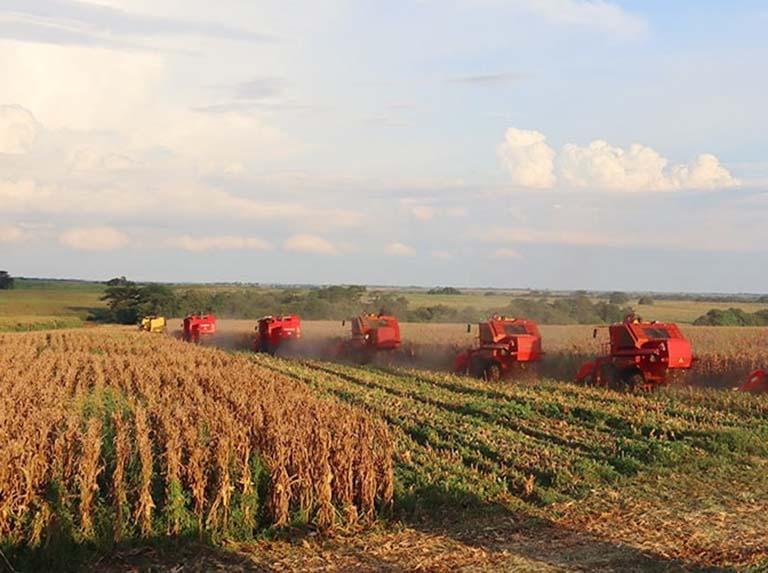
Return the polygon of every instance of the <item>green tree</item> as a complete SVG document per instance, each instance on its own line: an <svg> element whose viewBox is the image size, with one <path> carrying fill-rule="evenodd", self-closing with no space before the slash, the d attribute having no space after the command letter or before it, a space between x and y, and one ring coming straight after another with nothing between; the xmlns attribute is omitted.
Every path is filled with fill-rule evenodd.
<svg viewBox="0 0 768 573"><path fill-rule="evenodd" d="M124 277L120 277L107 282L108 287L101 299L106 302L110 312L107 318L112 321L122 324L132 324L136 323L139 317L140 289L136 284L128 280Z"/></svg>
<svg viewBox="0 0 768 573"><path fill-rule="evenodd" d="M638 305L642 305L649 306L656 304L653 298L649 296L641 296L638 301Z"/></svg>
<svg viewBox="0 0 768 573"><path fill-rule="evenodd" d="M175 294L172 289L164 285L156 284L150 284L139 287L137 312L138 316L157 315L174 315L178 313L179 309L177 300Z"/></svg>
<svg viewBox="0 0 768 573"><path fill-rule="evenodd" d="M609 303L618 305L622 305L628 303L630 299L625 293L616 291L617 292L612 292L609 296Z"/></svg>
<svg viewBox="0 0 768 573"><path fill-rule="evenodd" d="M0 271L0 290L4 290L13 289L15 282L13 277L6 271Z"/></svg>

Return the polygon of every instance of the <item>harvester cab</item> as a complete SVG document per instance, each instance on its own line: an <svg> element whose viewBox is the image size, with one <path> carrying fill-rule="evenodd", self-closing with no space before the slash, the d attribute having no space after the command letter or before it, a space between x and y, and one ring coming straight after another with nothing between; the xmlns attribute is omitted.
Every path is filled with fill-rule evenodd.
<svg viewBox="0 0 768 573"><path fill-rule="evenodd" d="M166 329L166 319L162 316L147 316L141 319L139 326L139 330L141 331L153 333L164 333Z"/></svg>
<svg viewBox="0 0 768 573"><path fill-rule="evenodd" d="M523 370L540 361L543 355L541 334L536 323L529 320L495 315L478 325L478 341L476 345L458 354L454 363L454 371L458 373L466 373L476 377L496 382L516 370ZM472 330L468 325L468 331Z"/></svg>
<svg viewBox="0 0 768 573"><path fill-rule="evenodd" d="M577 375L577 382L582 384L604 386L621 390L650 389L667 383L672 373L690 369L694 361L691 345L675 323L647 322L632 314L626 317L624 321L608 326L609 342L603 345L603 352L593 361L583 364Z"/></svg>
<svg viewBox="0 0 768 573"><path fill-rule="evenodd" d="M254 351L268 353L274 355L281 345L301 339L301 321L299 315L273 316L269 315L259 319L256 329L258 335L254 342Z"/></svg>
<svg viewBox="0 0 768 573"><path fill-rule="evenodd" d="M351 337L340 344L339 353L343 355L353 355L365 362L369 361L373 354L380 351L393 351L401 348L401 340L399 324L397 317L381 314L364 314L351 319Z"/></svg>
<svg viewBox="0 0 768 573"><path fill-rule="evenodd" d="M208 314L194 314L188 315L184 318L182 326L183 330L183 339L189 342L199 342L201 336L215 334L216 330L216 316L210 313Z"/></svg>

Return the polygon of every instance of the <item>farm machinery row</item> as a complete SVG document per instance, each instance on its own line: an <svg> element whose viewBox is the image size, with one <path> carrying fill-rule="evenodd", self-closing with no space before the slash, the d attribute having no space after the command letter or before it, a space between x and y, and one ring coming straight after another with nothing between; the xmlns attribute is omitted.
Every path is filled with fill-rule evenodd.
<svg viewBox="0 0 768 573"><path fill-rule="evenodd" d="M576 382L583 385L607 387L618 390L650 390L670 383L692 367L695 361L690 343L676 324L644 320L631 313L622 322L594 329L593 337L597 338L601 329L607 330L607 340L596 357L584 363L577 372ZM527 319L495 315L478 324L476 344L456 354L453 365L453 372L493 381L514 377L527 372L534 372L545 355L542 349L542 337L537 324ZM414 357L415 353L411 347L404 347L397 317L382 313L376 314L367 313L341 323L350 325L349 336L336 341L322 356L353 361L359 363L370 363L379 355ZM301 319L297 314L265 316L258 320L253 345L253 351L271 354L290 354L290 349L299 350L302 343ZM202 337L216 333L216 318L214 314L189 314L182 322L182 338L190 342L199 342ZM737 390L753 393L768 392L768 373L756 369ZM165 332L166 318L153 316L142 319L140 329L149 332ZM467 331L471 333L472 325L467 325Z"/></svg>
<svg viewBox="0 0 768 573"><path fill-rule="evenodd" d="M607 326L608 342L604 343L598 356L582 365L575 380L581 384L607 387L619 390L649 390L670 382L680 373L691 368L695 360L690 343L675 323L647 322L631 313L622 322ZM536 322L526 319L494 315L487 320L477 324L477 343L455 355L453 372L493 381L516 376L526 372L535 372L537 364L543 360L542 337ZM362 363L371 362L378 353L398 353L413 357L413 349L403 347L398 318L384 314L363 314L350 321L350 336L337 342L332 354L333 358L343 358ZM284 345L298 343L301 338L301 321L297 315L269 316L259 320L254 350L274 354ZM466 328L471 333L472 324Z"/></svg>

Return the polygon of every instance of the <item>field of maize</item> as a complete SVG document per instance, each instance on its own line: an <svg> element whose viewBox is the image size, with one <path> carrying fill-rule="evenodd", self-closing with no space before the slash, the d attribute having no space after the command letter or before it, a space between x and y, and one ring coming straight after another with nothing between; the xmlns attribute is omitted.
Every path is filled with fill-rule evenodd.
<svg viewBox="0 0 768 573"><path fill-rule="evenodd" d="M718 567L759 567L768 565L768 399L717 389L675 388L648 395L628 395L570 384L570 367L597 347L590 328L544 327L551 367L542 366L541 378L495 385L442 372L397 368L386 364L362 367L295 357L288 359L223 351L206 345L247 347L247 328L221 321L228 338L192 345L167 337L113 328L0 335L0 456L0 540L4 555L19 569L60 565L60 557L83 548L110 556L148 540L195 539L235 548L239 568L259 570L302 570L310 563L322 570L420 569L425 570L676 570ZM687 329L701 360L690 381L709 374L705 385L736 383L737 371L763 363L765 336L759 329ZM404 326L405 338L417 339L438 358L471 341L458 325ZM199 552L188 559L172 553L169 568L215 569L219 554L206 561ZM309 341L335 336L339 325L309 323ZM280 538L295 530L335 532L332 536ZM123 571L139 565L111 568L109 556L93 569Z"/></svg>
<svg viewBox="0 0 768 573"><path fill-rule="evenodd" d="M386 424L360 410L331 398L316 397L307 386L235 354L181 343L168 337L144 336L119 330L98 330L0 335L0 448L0 540L10 554L84 544L105 547L130 539L193 535L213 539L251 539L260 528L302 522L322 529L372 519L376 510L391 503L393 487L392 444Z"/></svg>

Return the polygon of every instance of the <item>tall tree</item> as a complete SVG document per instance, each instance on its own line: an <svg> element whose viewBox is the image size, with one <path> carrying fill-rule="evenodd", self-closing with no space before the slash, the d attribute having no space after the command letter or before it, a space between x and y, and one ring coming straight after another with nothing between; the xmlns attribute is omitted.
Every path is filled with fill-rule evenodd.
<svg viewBox="0 0 768 573"><path fill-rule="evenodd" d="M0 290L6 290L14 288L15 281L13 277L6 271L0 271Z"/></svg>

